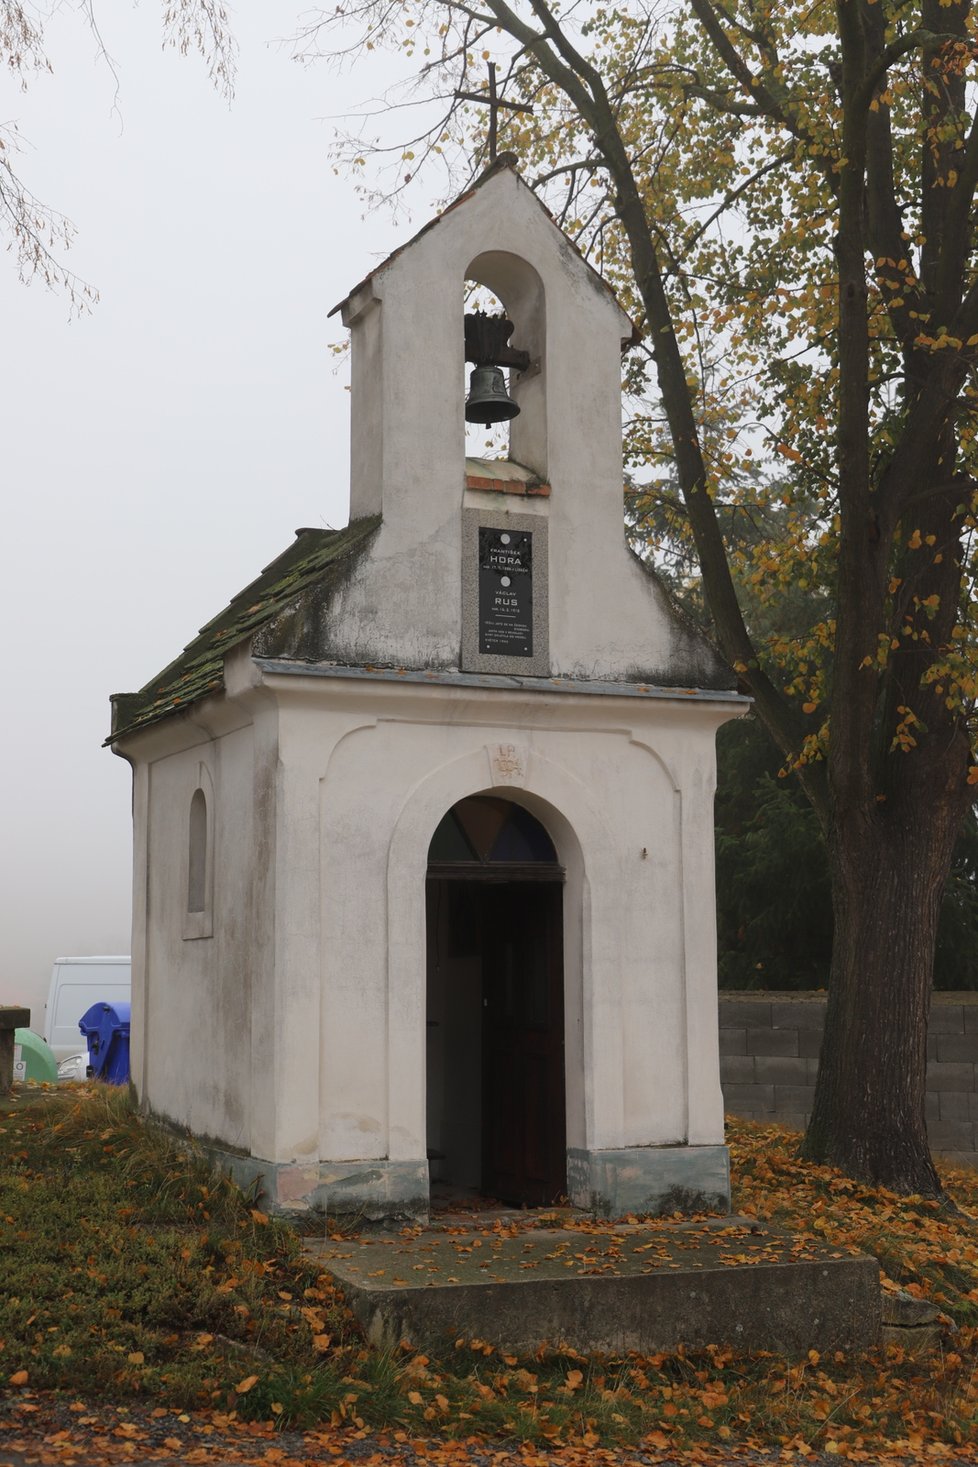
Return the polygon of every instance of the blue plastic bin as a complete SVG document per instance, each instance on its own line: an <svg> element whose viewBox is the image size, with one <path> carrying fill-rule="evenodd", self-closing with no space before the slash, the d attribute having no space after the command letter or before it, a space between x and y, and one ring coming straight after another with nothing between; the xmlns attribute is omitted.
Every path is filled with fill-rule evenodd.
<svg viewBox="0 0 978 1467"><path fill-rule="evenodd" d="M128 1082L130 1071L130 1006L128 1002L120 1001L112 1004L101 1002L92 1005L79 1021L79 1029L87 1041L90 1067L95 1078L114 1084L124 1084Z"/></svg>

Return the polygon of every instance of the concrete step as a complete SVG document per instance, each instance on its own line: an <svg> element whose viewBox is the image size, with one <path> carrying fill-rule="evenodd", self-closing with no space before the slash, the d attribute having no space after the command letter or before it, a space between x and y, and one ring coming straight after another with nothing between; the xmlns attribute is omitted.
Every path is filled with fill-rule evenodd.
<svg viewBox="0 0 978 1467"><path fill-rule="evenodd" d="M880 1340L879 1264L867 1255L832 1250L769 1229L753 1220L725 1218L666 1224L537 1227L516 1221L482 1229L470 1225L304 1243L304 1247L338 1283L372 1344L395 1345L402 1340L437 1350L475 1337L509 1353L525 1354L565 1345L580 1353L643 1353L716 1344L797 1356L808 1350L867 1348Z"/></svg>

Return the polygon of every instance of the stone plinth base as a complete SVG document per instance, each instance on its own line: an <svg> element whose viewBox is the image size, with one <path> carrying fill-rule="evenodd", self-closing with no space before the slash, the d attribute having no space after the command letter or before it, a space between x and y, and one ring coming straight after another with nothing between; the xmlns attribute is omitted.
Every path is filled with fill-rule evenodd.
<svg viewBox="0 0 978 1467"><path fill-rule="evenodd" d="M428 1221L429 1183L427 1160L393 1162L386 1159L344 1162L276 1163L207 1147L208 1156L244 1190L254 1196L258 1204L273 1213L297 1216L320 1214L326 1219L343 1219L346 1223L386 1221Z"/></svg>
<svg viewBox="0 0 978 1467"><path fill-rule="evenodd" d="M620 1217L630 1214L664 1216L679 1212L687 1214L706 1211L730 1212L730 1182L728 1150L724 1145L706 1146L655 1146L608 1150L569 1149L567 1155L568 1196L573 1204L603 1217Z"/></svg>
<svg viewBox="0 0 978 1467"><path fill-rule="evenodd" d="M427 1160L390 1161L385 1159L342 1162L275 1163L210 1146L205 1149L214 1162L270 1212L298 1216L314 1213L351 1222L427 1221L429 1214L429 1170ZM567 1155L567 1190L571 1204L601 1217L621 1217L631 1214L665 1216L675 1213L730 1212L729 1158L725 1145L695 1147L675 1146L592 1151L569 1149Z"/></svg>

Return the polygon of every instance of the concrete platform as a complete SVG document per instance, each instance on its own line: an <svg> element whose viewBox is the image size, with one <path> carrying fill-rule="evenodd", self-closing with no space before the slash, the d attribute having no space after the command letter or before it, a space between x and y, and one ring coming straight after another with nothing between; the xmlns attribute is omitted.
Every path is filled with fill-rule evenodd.
<svg viewBox="0 0 978 1467"><path fill-rule="evenodd" d="M490 1228L473 1228L471 1219L433 1229L304 1244L340 1286L371 1342L382 1347L404 1340L436 1350L473 1337L517 1355L564 1345L582 1353L644 1353L717 1343L789 1355L873 1346L880 1338L879 1264L867 1255L836 1252L764 1228L752 1220L724 1218L669 1225L531 1226L501 1214Z"/></svg>

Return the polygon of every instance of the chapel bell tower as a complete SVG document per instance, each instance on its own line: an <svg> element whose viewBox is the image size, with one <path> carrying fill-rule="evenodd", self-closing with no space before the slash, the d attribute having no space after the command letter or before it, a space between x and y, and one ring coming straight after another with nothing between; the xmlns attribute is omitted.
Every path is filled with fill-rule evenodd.
<svg viewBox="0 0 978 1467"><path fill-rule="evenodd" d="M512 166L512 155L502 155L470 190L369 276L337 308L351 332L351 518L383 515L378 556L390 549L402 568L413 561L418 579L407 592L412 630L392 657L426 664L472 671L701 683L727 675L708 648L676 620L660 588L626 547L622 524L621 355L635 331L611 291L566 237ZM479 529L531 535L533 622L532 651L500 638L497 651L479 633L477 571L468 552L479 547ZM484 405L510 417L509 455L503 460L465 462L465 423ZM481 284L497 298L512 329L465 310L465 282ZM356 615L373 620L374 603L365 599ZM359 624L349 651L364 644L366 626ZM467 398L461 390L466 360L472 367ZM461 649L458 619L461 564Z"/></svg>

